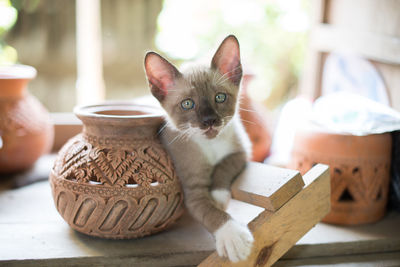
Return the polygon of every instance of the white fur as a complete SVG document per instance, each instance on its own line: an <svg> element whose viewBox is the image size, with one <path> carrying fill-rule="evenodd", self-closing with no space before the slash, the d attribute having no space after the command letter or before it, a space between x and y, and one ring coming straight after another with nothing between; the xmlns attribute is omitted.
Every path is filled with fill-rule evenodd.
<svg viewBox="0 0 400 267"><path fill-rule="evenodd" d="M231 194L229 190L225 189L216 189L211 191L211 195L212 197L216 203L217 207L223 210L226 210L227 207L231 198Z"/></svg>
<svg viewBox="0 0 400 267"><path fill-rule="evenodd" d="M240 117L236 115L232 119L221 131L216 137L212 139L208 139L203 135L198 134L192 137L192 140L198 145L210 164L215 165L225 157L230 154L235 153L238 147L232 143L236 142L240 142L242 144L246 151L251 149L251 145L249 140L240 121Z"/></svg>
<svg viewBox="0 0 400 267"><path fill-rule="evenodd" d="M237 262L241 260L245 260L251 252L252 246L254 240L252 235L246 226L241 225L233 220L229 220L223 225L214 233L216 240L216 247L218 255L222 257L228 257L231 262Z"/></svg>
<svg viewBox="0 0 400 267"><path fill-rule="evenodd" d="M228 155L234 152L233 149L234 148L231 143L231 138L229 138L231 134L231 128L229 124L224 128L227 128L216 137L212 139L208 139L204 136L197 135L192 138L196 142L207 159L207 161L213 165L217 163L222 159Z"/></svg>

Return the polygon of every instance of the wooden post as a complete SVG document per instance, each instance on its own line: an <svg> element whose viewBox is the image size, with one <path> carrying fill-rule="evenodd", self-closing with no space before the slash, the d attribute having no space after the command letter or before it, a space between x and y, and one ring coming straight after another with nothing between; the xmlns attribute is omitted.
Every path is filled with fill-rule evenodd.
<svg viewBox="0 0 400 267"><path fill-rule="evenodd" d="M105 99L105 89L103 77L103 70L101 38L100 0L76 0L76 15L77 49L77 80L76 84L77 92L77 105L83 105L92 104L100 102Z"/></svg>

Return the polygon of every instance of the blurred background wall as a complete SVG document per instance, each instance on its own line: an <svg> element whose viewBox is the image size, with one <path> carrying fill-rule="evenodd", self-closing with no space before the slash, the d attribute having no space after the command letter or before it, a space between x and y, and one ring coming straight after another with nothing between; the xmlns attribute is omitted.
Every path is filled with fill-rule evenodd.
<svg viewBox="0 0 400 267"><path fill-rule="evenodd" d="M76 79L76 42L75 1L49 0L18 0L10 2L18 11L18 17L15 24L5 36L5 42L17 50L19 63L35 66L39 75L29 85L30 91L40 99L50 111L72 111L76 97L75 87ZM154 38L157 27L157 18L162 6L162 0L101 0L101 11L103 59L103 67L108 99L124 99L145 94L147 89L143 68L143 58L146 50L154 49Z"/></svg>
<svg viewBox="0 0 400 267"><path fill-rule="evenodd" d="M248 90L251 97L272 109L280 106L283 102L296 94L298 81L302 69L309 26L310 1L306 0L297 0L265 1L261 0L243 1L211 0L195 1L173 0L101 0L101 14L103 61L103 67L107 99L128 99L148 93L143 68L143 59L145 51L155 49L163 54L179 66L183 62L200 58L210 58L218 43L227 35L233 33L239 38L245 72L255 75ZM75 104L76 94L76 42L75 1L49 0L0 0L0 2L6 3L17 11L17 17L14 25L0 35L2 44L13 48L17 55L16 62L34 66L38 71L38 77L29 84L30 91L52 112L71 111Z"/></svg>

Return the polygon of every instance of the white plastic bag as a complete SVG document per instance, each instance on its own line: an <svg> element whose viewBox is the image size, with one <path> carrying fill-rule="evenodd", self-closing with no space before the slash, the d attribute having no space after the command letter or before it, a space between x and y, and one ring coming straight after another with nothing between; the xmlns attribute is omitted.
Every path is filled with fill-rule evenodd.
<svg viewBox="0 0 400 267"><path fill-rule="evenodd" d="M331 132L346 134L350 134L359 136L389 132L400 130L400 113L389 107L359 95L343 92L334 93L318 98L313 105L311 116L311 121L321 126L325 129Z"/></svg>

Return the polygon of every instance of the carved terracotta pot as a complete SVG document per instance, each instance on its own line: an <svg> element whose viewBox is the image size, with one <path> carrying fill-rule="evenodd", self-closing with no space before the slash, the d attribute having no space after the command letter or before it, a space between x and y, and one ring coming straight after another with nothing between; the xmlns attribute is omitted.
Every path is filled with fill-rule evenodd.
<svg viewBox="0 0 400 267"><path fill-rule="evenodd" d="M362 136L344 135L308 130L296 132L292 157L291 168L297 169L303 174L308 171L311 167L317 163L323 163L330 166L331 186L331 211L323 220L324 222L347 225L369 223L377 221L384 216L387 202L390 176L391 146L392 142L390 133L384 134Z"/></svg>
<svg viewBox="0 0 400 267"><path fill-rule="evenodd" d="M20 171L29 168L41 155L50 151L53 142L54 130L47 111L36 98L29 94L27 90L27 83L36 76L36 71L33 67L22 65L9 65L0 67L0 173L8 173Z"/></svg>
<svg viewBox="0 0 400 267"><path fill-rule="evenodd" d="M144 106L120 103L88 106L75 109L75 113L83 123L83 132L69 140L60 151L50 176L50 182L56 207L60 214L73 229L86 234L99 237L120 239L125 238L135 238L155 233L165 229L181 215L183 210L183 194L171 160L159 140L157 133L163 121L163 117L158 109Z"/></svg>

